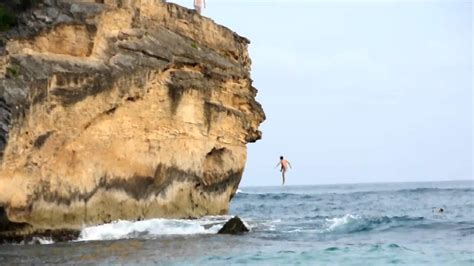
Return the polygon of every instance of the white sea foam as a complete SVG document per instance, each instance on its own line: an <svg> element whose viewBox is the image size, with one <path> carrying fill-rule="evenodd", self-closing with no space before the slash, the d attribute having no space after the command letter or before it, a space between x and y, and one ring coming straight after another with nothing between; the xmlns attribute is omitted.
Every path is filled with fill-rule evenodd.
<svg viewBox="0 0 474 266"><path fill-rule="evenodd" d="M236 193L244 193L242 190L238 189L237 189Z"/></svg>
<svg viewBox="0 0 474 266"><path fill-rule="evenodd" d="M338 231L342 229L344 229L349 225L353 224L355 221L360 220L361 217L357 215L347 214L342 217L337 217L329 219L325 219L328 224L328 226L325 231L330 231L328 232L334 231Z"/></svg>
<svg viewBox="0 0 474 266"><path fill-rule="evenodd" d="M45 238L37 237L33 237L32 240L27 243L28 244L43 244L41 245L48 244L52 244L55 242L50 238ZM23 244L25 244L24 241Z"/></svg>
<svg viewBox="0 0 474 266"><path fill-rule="evenodd" d="M182 235L205 234L214 234L220 229L229 217L225 216L216 216L212 217L207 217L203 219L195 220L161 219L153 219L141 221L118 221L107 224L84 228L81 232L78 241L106 240L110 240L132 238L142 237L145 238L152 238L157 236L170 235Z"/></svg>
<svg viewBox="0 0 474 266"><path fill-rule="evenodd" d="M282 221L281 219L277 219L275 220L268 221L262 222L257 222L257 224L256 226L261 228L265 230L271 231L275 231L276 229L277 224L281 223ZM250 224L249 226L244 220L244 224L249 228L251 228Z"/></svg>

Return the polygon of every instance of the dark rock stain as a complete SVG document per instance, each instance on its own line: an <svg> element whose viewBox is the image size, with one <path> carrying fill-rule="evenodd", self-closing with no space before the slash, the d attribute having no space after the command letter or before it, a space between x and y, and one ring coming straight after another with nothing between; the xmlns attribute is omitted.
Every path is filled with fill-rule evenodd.
<svg viewBox="0 0 474 266"><path fill-rule="evenodd" d="M205 124L207 127L207 131L210 132L211 126L211 124L213 120L213 114L216 113L224 113L229 116L233 116L238 118L242 120L240 121L245 121L245 117L244 116L241 112L227 108L222 105L205 101L204 102L204 107L203 105L204 113Z"/></svg>
<svg viewBox="0 0 474 266"><path fill-rule="evenodd" d="M40 103L45 101L47 97L47 88L48 88L46 80L39 80L32 82L30 86L30 94L31 100L32 105Z"/></svg>
<svg viewBox="0 0 474 266"><path fill-rule="evenodd" d="M104 112L106 115L111 115L116 111L117 107L118 106L115 106L109 109Z"/></svg>
<svg viewBox="0 0 474 266"><path fill-rule="evenodd" d="M3 156L3 152L6 146L8 139L9 130L11 119L11 106L8 105L4 98L0 98L0 161Z"/></svg>
<svg viewBox="0 0 474 266"><path fill-rule="evenodd" d="M85 99L87 97L96 95L104 91L111 90L113 83L113 79L111 75L106 72L100 74L80 73L62 73L56 75L57 79L57 87L51 90L51 94L59 101L65 106L73 105L74 104ZM84 84L76 83L74 85L74 80L79 78L81 79L85 79L89 82L84 82Z"/></svg>
<svg viewBox="0 0 474 266"><path fill-rule="evenodd" d="M16 231L24 229L28 227L29 225L30 224L24 223L18 223L10 221L7 216L5 208L0 206L0 233L3 232ZM1 234L0 236L0 244L1 242Z"/></svg>
<svg viewBox="0 0 474 266"><path fill-rule="evenodd" d="M73 202L78 201L82 201L86 202L96 194L99 190L112 191L123 191L132 198L136 200L147 199L150 195L166 197L166 190L170 187L173 182L183 183L187 182L196 183L195 188L200 191L208 193L223 193L229 187L237 187L242 176L243 170L235 172L231 171L220 175L217 180L222 180L206 185L201 182L202 178L195 173L181 170L175 167L168 167L161 164L156 167L154 176L137 176L127 179L115 178L107 176L102 177L95 188L91 191L87 193L74 192L70 192L68 196L64 196L56 192L51 192L49 182L45 181L41 182L38 189L27 201L33 203L41 199L47 202L69 205Z"/></svg>
<svg viewBox="0 0 474 266"><path fill-rule="evenodd" d="M205 101L203 105L204 113L205 124L207 128L207 132L209 133L211 128L212 118L212 106L208 103L210 102Z"/></svg>
<svg viewBox="0 0 474 266"><path fill-rule="evenodd" d="M182 96L184 92L184 88L180 84L174 83L169 83L168 86L168 95L171 101L171 107L170 105L171 111L172 115L176 114L177 109L181 100Z"/></svg>
<svg viewBox="0 0 474 266"><path fill-rule="evenodd" d="M45 142L50 136L53 132L54 131L49 131L41 135L36 138L33 144L33 146L37 149L41 148Z"/></svg>

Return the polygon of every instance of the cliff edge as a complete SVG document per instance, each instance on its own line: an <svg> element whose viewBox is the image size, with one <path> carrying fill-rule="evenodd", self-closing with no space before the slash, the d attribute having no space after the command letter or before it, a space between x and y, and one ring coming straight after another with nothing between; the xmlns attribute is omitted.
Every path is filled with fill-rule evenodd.
<svg viewBox="0 0 474 266"><path fill-rule="evenodd" d="M119 219L136 220L156 217L183 218L225 214L241 179L246 159L246 144L260 139L259 125L265 118L250 77L250 60L247 50L248 40L185 7L154 0L93 1L45 0L39 6L22 14L16 27L0 35L0 236L24 235L51 230L78 230L84 226L104 223Z"/></svg>

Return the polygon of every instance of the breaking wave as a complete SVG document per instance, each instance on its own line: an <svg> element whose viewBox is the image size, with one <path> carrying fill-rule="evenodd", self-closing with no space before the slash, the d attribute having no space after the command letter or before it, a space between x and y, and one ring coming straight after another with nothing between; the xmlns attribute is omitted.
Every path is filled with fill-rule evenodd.
<svg viewBox="0 0 474 266"><path fill-rule="evenodd" d="M207 234L215 234L231 216L216 216L214 217L208 217L197 220L161 219L153 219L141 221L127 221L121 220L106 224L84 228L81 232L78 241L106 240L110 240L134 238L152 238L160 236L173 235L184 235Z"/></svg>
<svg viewBox="0 0 474 266"><path fill-rule="evenodd" d="M395 227L408 226L416 226L426 219L422 217L396 216L392 217L383 216L379 217L363 217L358 215L346 214L345 216L326 219L326 227L322 232L341 233L354 233L375 230L375 229L382 230L391 228Z"/></svg>

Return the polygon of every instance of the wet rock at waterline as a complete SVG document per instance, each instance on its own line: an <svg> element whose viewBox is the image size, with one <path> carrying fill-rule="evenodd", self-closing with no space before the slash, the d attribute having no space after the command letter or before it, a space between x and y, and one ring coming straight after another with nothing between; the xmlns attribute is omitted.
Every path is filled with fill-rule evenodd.
<svg viewBox="0 0 474 266"><path fill-rule="evenodd" d="M237 216L235 216L225 223L223 227L218 231L218 234L230 234L234 235L241 234L248 232L249 232L249 230L242 220Z"/></svg>

